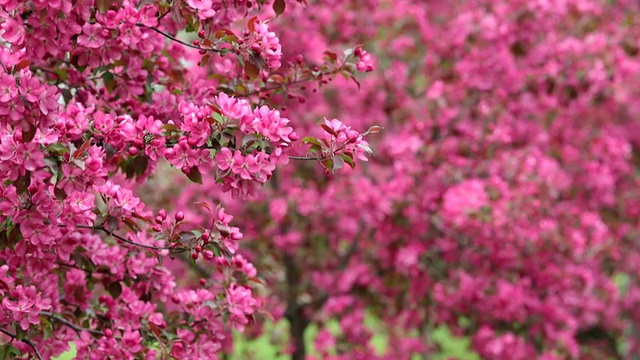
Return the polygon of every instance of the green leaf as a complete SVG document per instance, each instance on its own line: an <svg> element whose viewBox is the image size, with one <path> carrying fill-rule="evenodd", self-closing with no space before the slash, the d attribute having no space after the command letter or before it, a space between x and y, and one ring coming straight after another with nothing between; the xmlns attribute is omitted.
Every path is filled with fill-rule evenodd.
<svg viewBox="0 0 640 360"><path fill-rule="evenodd" d="M316 156L320 156L321 152L321 146L313 144L309 149L308 152Z"/></svg>
<svg viewBox="0 0 640 360"><path fill-rule="evenodd" d="M121 295L122 291L122 286L119 281L117 281L109 284L106 288L106 289L113 298L116 299Z"/></svg>
<svg viewBox="0 0 640 360"><path fill-rule="evenodd" d="M322 145L318 139L314 137L304 137L301 141L305 144L311 144L316 145L321 147Z"/></svg>
<svg viewBox="0 0 640 360"><path fill-rule="evenodd" d="M279 16L285 11L286 5L284 0L275 0L273 5L273 9L276 14L276 16Z"/></svg>
<svg viewBox="0 0 640 360"><path fill-rule="evenodd" d="M67 147L61 143L56 143L52 144L47 147L47 151L51 153L55 153L61 155L65 153L68 153L69 151Z"/></svg>
<svg viewBox="0 0 640 360"><path fill-rule="evenodd" d="M112 93L115 88L116 88L117 84L115 80L115 75L110 72L106 72L102 77L102 78L104 82L105 86L109 93Z"/></svg>
<svg viewBox="0 0 640 360"><path fill-rule="evenodd" d="M147 157L143 155L142 156L138 156L134 158L133 163L133 168L137 176L141 176L146 170L148 166L149 162Z"/></svg>
<svg viewBox="0 0 640 360"><path fill-rule="evenodd" d="M44 316L40 316L40 325L42 329L43 333L43 339L47 339L51 337L53 332L53 327L51 323L48 319L48 318Z"/></svg>
<svg viewBox="0 0 640 360"><path fill-rule="evenodd" d="M349 153L342 153L344 154L340 154L340 156L351 168L355 168L355 163L353 159L353 156Z"/></svg>
<svg viewBox="0 0 640 360"><path fill-rule="evenodd" d="M249 134L245 136L242 141L242 147L246 147L248 143L250 145L252 144L258 140L256 136L253 134Z"/></svg>
<svg viewBox="0 0 640 360"><path fill-rule="evenodd" d="M1 345L0 348L0 359L14 359L18 358L21 354L20 350L15 347L10 343L6 343L8 344Z"/></svg>
<svg viewBox="0 0 640 360"><path fill-rule="evenodd" d="M212 116L218 123L222 124L226 123L225 122L224 118L220 113L214 112Z"/></svg>

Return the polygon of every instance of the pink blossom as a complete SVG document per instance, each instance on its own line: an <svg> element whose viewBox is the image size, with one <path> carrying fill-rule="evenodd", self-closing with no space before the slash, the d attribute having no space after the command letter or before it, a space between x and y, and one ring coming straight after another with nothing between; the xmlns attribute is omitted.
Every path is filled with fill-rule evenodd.
<svg viewBox="0 0 640 360"><path fill-rule="evenodd" d="M78 44L89 48L96 49L101 47L105 44L105 40L102 34L102 28L99 24L95 24L85 23L82 27L82 34L78 38Z"/></svg>

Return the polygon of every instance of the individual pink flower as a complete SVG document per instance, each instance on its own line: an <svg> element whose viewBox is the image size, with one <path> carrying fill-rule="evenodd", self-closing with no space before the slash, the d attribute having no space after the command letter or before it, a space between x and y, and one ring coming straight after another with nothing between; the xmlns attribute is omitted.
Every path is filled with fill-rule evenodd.
<svg viewBox="0 0 640 360"><path fill-rule="evenodd" d="M249 154L250 155L243 156L239 150L236 150L233 159L234 161L231 169L234 174L239 175L242 179L247 180L251 180L254 174L260 171L260 168L254 156Z"/></svg>
<svg viewBox="0 0 640 360"><path fill-rule="evenodd" d="M96 49L102 47L105 43L105 39L102 34L102 27L98 24L91 24L87 22L82 27L82 34L78 38L78 44L89 48Z"/></svg>
<svg viewBox="0 0 640 360"><path fill-rule="evenodd" d="M216 160L218 164L218 168L223 171L229 170L233 167L235 162L235 158L233 154L229 148L223 146L216 155Z"/></svg>

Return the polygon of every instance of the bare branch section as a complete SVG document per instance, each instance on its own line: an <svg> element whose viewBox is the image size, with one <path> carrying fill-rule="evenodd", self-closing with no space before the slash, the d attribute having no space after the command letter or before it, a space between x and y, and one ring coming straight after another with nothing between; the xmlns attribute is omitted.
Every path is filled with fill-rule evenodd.
<svg viewBox="0 0 640 360"><path fill-rule="evenodd" d="M44 359L37 348L34 343L27 339L21 339L18 341L20 341L32 348L37 359L42 360ZM0 332L8 336L13 340L17 339L17 335L3 329L0 329Z"/></svg>
<svg viewBox="0 0 640 360"><path fill-rule="evenodd" d="M85 331L89 332L89 333L97 335L104 336L104 333L101 331L82 327L75 324L67 320L60 315L54 313L42 311L40 314L60 323L72 329L78 333Z"/></svg>

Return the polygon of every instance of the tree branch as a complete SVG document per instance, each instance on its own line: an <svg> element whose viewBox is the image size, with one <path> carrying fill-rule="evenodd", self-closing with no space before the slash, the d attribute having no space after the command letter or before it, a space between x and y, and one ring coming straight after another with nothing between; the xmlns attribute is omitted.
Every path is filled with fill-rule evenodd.
<svg viewBox="0 0 640 360"><path fill-rule="evenodd" d="M152 30L171 40L180 44L187 47L207 52L222 53L223 51L219 49L210 49L204 48L188 43L177 38L165 32L164 32L156 27L151 27L138 23L139 24L135 24L140 27L144 27Z"/></svg>
<svg viewBox="0 0 640 360"><path fill-rule="evenodd" d="M264 92L275 90L288 86L295 85L311 81L316 80L317 77L304 77L290 82L277 84L276 86L265 86L246 93L235 93L236 96L240 96L245 97L258 94ZM342 65L334 70L321 72L318 76L334 75L338 73L343 70Z"/></svg>
<svg viewBox="0 0 640 360"><path fill-rule="evenodd" d="M102 231L106 233L112 237L125 243L144 248L155 250L171 250L171 247L161 247L150 245L143 244L132 241L114 233L107 229L102 226L91 226L77 225L78 228L89 229L95 230Z"/></svg>
<svg viewBox="0 0 640 360"><path fill-rule="evenodd" d="M31 347L33 350L37 359L42 360L44 359L37 348L34 343L27 339L20 339L20 341ZM14 334L10 332L0 328L0 332L8 336L12 339L12 341L17 338L16 334Z"/></svg>
<svg viewBox="0 0 640 360"><path fill-rule="evenodd" d="M104 334L102 331L86 328L76 325L59 315L49 312L42 311L40 314L63 324L69 327L78 333L83 332L81 331L86 331L92 334L104 336Z"/></svg>

